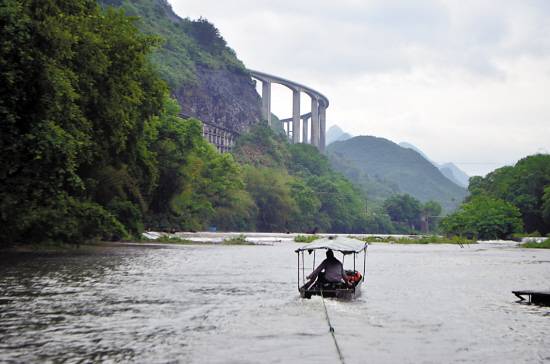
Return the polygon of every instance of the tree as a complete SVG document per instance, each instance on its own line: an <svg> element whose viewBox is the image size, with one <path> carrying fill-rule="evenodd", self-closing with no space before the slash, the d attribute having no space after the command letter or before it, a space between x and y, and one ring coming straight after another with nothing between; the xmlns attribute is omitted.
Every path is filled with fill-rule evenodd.
<svg viewBox="0 0 550 364"><path fill-rule="evenodd" d="M477 196L461 206L459 210L443 219L441 223L442 229L448 234L474 237L480 239L501 239L509 237L514 233L523 232L523 226L520 210L509 202L485 196Z"/></svg>
<svg viewBox="0 0 550 364"><path fill-rule="evenodd" d="M523 222L527 232L539 231L545 234L550 232L550 224L544 220L543 214L543 210L545 187L550 185L550 155L537 154L525 158L517 162L515 166L509 166L500 168L490 173L485 177L474 177L470 179L470 184L469 189L472 199L478 196L489 196L509 202L518 208L521 212Z"/></svg>
<svg viewBox="0 0 550 364"><path fill-rule="evenodd" d="M402 194L400 195L396 195L387 199L383 205L385 210L393 222L406 226L406 229L414 230L420 228L420 217L422 209L421 203L413 197L407 194Z"/></svg>
<svg viewBox="0 0 550 364"><path fill-rule="evenodd" d="M394 226L390 218L386 213L380 212L369 212L366 217L366 227L365 229L367 233L388 234L395 233L396 228Z"/></svg>
<svg viewBox="0 0 550 364"><path fill-rule="evenodd" d="M544 195L542 201L542 214L544 221L547 225L550 225L550 185L549 185L544 188Z"/></svg>
<svg viewBox="0 0 550 364"><path fill-rule="evenodd" d="M0 222L3 227L3 241L38 241L46 239L86 239L116 230L120 233L120 224L113 213L128 213L134 208L122 209L120 204L111 204L116 198L128 201L143 213L157 179L155 158L147 148L147 134L161 108L166 87L153 71L148 59L149 51L157 42L155 38L141 34L134 25L135 20L113 10L102 12L94 0L31 0L27 1L5 0L0 7L0 142L2 171L0 175ZM51 220L72 232L63 235L44 230ZM113 189L106 188L107 183L113 183ZM89 227L95 220L96 228ZM109 211L109 205L116 211Z"/></svg>
<svg viewBox="0 0 550 364"><path fill-rule="evenodd" d="M437 229L438 221L439 216L441 215L442 209L441 205L435 201L427 201L422 207L421 212L421 216L422 230L426 232L433 231Z"/></svg>
<svg viewBox="0 0 550 364"><path fill-rule="evenodd" d="M250 166L244 166L246 189L255 201L258 213L256 227L261 231L287 231L289 228L290 217L296 214L297 207L295 202L292 198L290 185L291 179L284 171L267 168L257 168Z"/></svg>

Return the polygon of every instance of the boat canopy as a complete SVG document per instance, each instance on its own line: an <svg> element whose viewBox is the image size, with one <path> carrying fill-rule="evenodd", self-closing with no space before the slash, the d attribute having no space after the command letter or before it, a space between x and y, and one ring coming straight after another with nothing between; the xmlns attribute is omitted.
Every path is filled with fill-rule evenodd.
<svg viewBox="0 0 550 364"><path fill-rule="evenodd" d="M341 252L344 254L358 253L366 249L368 244L366 242L353 238L343 237L337 236L339 237L335 237L321 238L316 240L311 243L304 245L294 252L298 253L302 251L306 251L310 252L314 250L323 249L328 249Z"/></svg>

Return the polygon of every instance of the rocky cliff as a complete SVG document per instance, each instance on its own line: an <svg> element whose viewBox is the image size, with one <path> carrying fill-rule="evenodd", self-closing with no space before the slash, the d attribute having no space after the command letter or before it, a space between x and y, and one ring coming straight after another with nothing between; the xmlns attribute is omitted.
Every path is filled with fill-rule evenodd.
<svg viewBox="0 0 550 364"><path fill-rule="evenodd" d="M173 92L174 95L182 107L182 114L193 116L203 121L216 124L237 132L244 132L249 126L259 122L261 115L261 100L249 75L244 72L225 69L214 69L202 66L197 66L197 82L182 85Z"/></svg>
<svg viewBox="0 0 550 364"><path fill-rule="evenodd" d="M192 20L180 17L174 13L169 3L165 0L99 0L104 7L113 6L121 8L129 15L139 16L139 27L147 34L152 34L161 38L162 45L153 56L153 61L159 72L169 85L173 96L178 100L182 108L182 114L195 117L205 122L215 124L239 132L247 130L249 126L258 123L261 119L261 100L255 88L255 83L247 72L245 67L214 26L205 19Z"/></svg>

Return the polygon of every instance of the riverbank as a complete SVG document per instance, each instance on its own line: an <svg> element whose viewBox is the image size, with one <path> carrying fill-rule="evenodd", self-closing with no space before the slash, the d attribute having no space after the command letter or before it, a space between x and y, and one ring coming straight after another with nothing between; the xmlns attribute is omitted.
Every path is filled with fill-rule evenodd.
<svg viewBox="0 0 550 364"><path fill-rule="evenodd" d="M110 246L151 246L174 245L273 245L283 243L307 243L319 238L334 236L351 236L371 244L423 245L432 244L442 245L447 244L462 246L484 243L506 244L512 247L546 249L550 248L550 242L521 241L523 242L502 240L488 241L478 241L455 237L450 238L434 235L393 235L371 234L312 234L288 233L230 232L179 232L173 233L145 232L142 239L114 242L96 241L78 245L63 243L27 244L19 244L0 248L0 252L6 251L15 252L41 252L45 253L56 252L87 251Z"/></svg>
<svg viewBox="0 0 550 364"><path fill-rule="evenodd" d="M520 244L520 247L524 248L543 249L550 249L550 238L547 239L542 241L527 241Z"/></svg>

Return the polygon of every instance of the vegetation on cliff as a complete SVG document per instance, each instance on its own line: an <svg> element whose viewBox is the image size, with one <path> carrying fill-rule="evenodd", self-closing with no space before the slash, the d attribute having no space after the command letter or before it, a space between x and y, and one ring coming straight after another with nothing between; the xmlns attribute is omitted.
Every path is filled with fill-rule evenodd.
<svg viewBox="0 0 550 364"><path fill-rule="evenodd" d="M151 54L152 60L163 79L167 81L171 89L175 89L184 84L198 83L197 74L197 66L203 65L212 68L229 68L239 71L244 71L245 67L237 58L235 52L229 48L216 27L205 19L192 20L179 18L174 14L168 1L164 0L98 0L105 7L116 7L122 9L126 15L139 18L136 25L146 34L153 35L161 40L161 46L155 49Z"/></svg>

